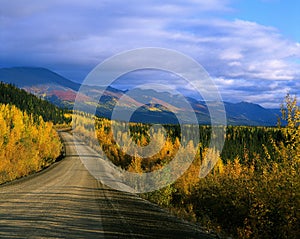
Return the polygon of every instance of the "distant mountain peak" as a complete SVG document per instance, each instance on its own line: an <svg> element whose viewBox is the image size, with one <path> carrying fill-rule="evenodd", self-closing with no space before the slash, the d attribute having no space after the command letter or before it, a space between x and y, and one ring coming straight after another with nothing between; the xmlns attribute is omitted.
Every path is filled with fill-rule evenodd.
<svg viewBox="0 0 300 239"><path fill-rule="evenodd" d="M123 91L109 86L105 89L97 86L83 86L81 94L78 98L86 104L87 108L99 101L98 96L102 95L97 110L98 116L110 117L118 100L125 94L129 97L124 98L121 106L123 111L124 110L141 108L135 114L134 119L137 121L151 123L178 123L174 114L178 113L182 115L186 121L183 122L189 122L188 117L190 113L183 102L182 96L165 92L158 92L153 89L142 89L136 88L129 91ZM13 84L28 91L46 99L57 105L72 108L78 91L81 85L70 80L48 69L41 67L13 67L11 68L0 68L0 81ZM224 102L228 123L231 125L249 125L272 126L276 125L281 110L267 109L257 104L249 102L244 101L237 103ZM200 124L210 124L210 117L207 105L205 101L200 101L190 97L184 97L195 112ZM142 102L150 102L147 106Z"/></svg>
<svg viewBox="0 0 300 239"><path fill-rule="evenodd" d="M74 82L69 80L62 76L48 69L40 67L13 67L9 68L0 68L0 81L13 84L21 88L30 88L31 86L42 85L52 85L52 86L56 85L62 87L66 87L70 88L75 91L79 90L80 84Z"/></svg>

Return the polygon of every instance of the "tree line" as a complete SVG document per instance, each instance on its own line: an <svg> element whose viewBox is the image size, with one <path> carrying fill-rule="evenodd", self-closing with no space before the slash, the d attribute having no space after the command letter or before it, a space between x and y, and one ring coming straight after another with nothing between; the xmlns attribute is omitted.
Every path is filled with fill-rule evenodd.
<svg viewBox="0 0 300 239"><path fill-rule="evenodd" d="M25 112L29 115L33 116L34 120L38 121L40 115L44 121L51 121L55 124L71 123L69 122L72 120L64 115L70 111L66 109L59 108L49 102L42 99L38 98L34 95L29 93L22 89L17 88L13 85L0 82L0 102L3 104L9 104L14 105L21 110Z"/></svg>
<svg viewBox="0 0 300 239"><path fill-rule="evenodd" d="M38 98L35 96L15 87L15 86L1 82L0 85L0 184L9 181L16 179L41 170L54 162L62 154L62 144L57 132L54 128L54 124L68 124L71 119L66 116L67 111L60 109L48 102Z"/></svg>
<svg viewBox="0 0 300 239"><path fill-rule="evenodd" d="M0 104L0 184L9 181L19 178L40 170L48 166L56 160L61 153L62 147L59 136L53 127L53 122L45 122L41 116L36 119L19 109L14 105Z"/></svg>

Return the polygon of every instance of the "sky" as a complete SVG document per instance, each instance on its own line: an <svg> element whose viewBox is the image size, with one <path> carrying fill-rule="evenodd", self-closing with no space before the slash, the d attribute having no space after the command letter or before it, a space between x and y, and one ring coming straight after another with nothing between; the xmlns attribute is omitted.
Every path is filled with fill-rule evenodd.
<svg viewBox="0 0 300 239"><path fill-rule="evenodd" d="M173 49L193 58L204 67L218 87L223 100L231 102L247 101L260 104L265 107L278 108L287 92L300 96L300 20L300 1L284 0L169 0L162 1L154 0L46 0L0 0L0 68L4 67L25 66L44 67L54 71L73 81L81 82L93 68L106 59L120 52L143 47L157 47ZM119 87L125 89L144 82L151 83L158 75L149 77L149 72L144 76L136 74L123 80L119 80ZM177 79L161 74L158 80L177 89L190 92L190 88Z"/></svg>

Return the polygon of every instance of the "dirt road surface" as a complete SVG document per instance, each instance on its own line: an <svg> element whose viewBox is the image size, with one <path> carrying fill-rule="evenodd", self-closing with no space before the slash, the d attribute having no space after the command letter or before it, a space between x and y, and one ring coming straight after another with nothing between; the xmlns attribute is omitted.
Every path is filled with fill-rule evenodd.
<svg viewBox="0 0 300 239"><path fill-rule="evenodd" d="M0 238L215 238L204 232L198 227L176 218L165 211L133 194L113 190L102 184L93 178L82 163L75 149L73 137L68 133L64 132L60 134L64 140L66 149L66 158L38 174L0 187ZM82 143L82 150L87 151L88 147Z"/></svg>

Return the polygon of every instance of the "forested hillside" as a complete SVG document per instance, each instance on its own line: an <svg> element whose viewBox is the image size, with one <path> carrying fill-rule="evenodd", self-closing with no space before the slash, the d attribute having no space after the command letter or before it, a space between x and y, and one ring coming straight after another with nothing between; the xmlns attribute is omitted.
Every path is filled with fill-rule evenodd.
<svg viewBox="0 0 300 239"><path fill-rule="evenodd" d="M13 105L4 104L0 104L0 184L14 179L19 178L40 170L54 162L61 153L62 146L58 134L53 128L53 122L45 122L41 116L35 119L30 115L22 111Z"/></svg>
<svg viewBox="0 0 300 239"><path fill-rule="evenodd" d="M28 93L24 90L18 88L12 85L0 82L0 103L4 104L8 104L15 105L16 107L30 115L32 114L34 119L37 120L41 115L44 121L51 121L55 124L68 122L71 120L65 117L66 110L57 107L47 101L38 98L32 94Z"/></svg>
<svg viewBox="0 0 300 239"><path fill-rule="evenodd" d="M55 106L48 102L38 98L12 85L1 83L0 84L0 184L9 181L25 176L31 173L39 171L54 162L61 153L62 145L58 135L54 128L54 124L64 124L69 123L70 119L65 117L66 111Z"/></svg>

